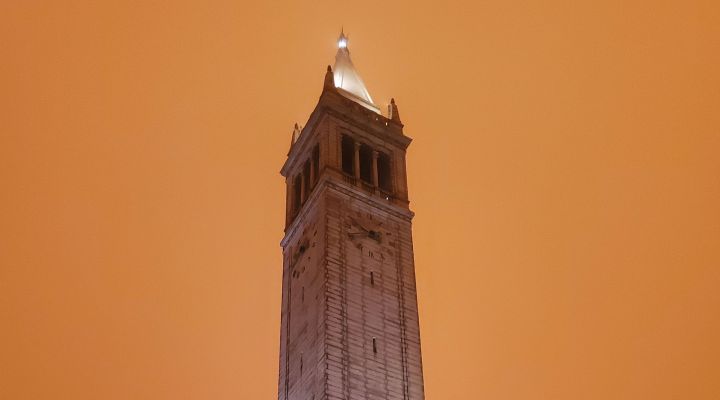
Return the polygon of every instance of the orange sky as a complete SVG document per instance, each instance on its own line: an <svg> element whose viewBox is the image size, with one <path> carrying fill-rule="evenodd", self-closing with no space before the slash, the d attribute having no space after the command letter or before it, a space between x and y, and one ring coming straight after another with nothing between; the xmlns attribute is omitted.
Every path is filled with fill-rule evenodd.
<svg viewBox="0 0 720 400"><path fill-rule="evenodd" d="M56 2L27 0L0 3L0 381L1 399L274 399L277 387L284 184L280 174L294 121L304 123L320 94L326 64L332 64L340 25L349 33L353 59L376 102L383 106L392 95L397 100L408 135L414 138L408 159L411 206L416 213L414 232L427 400L482 399L720 399L720 17L718 1L579 1L290 2L196 1Z"/></svg>

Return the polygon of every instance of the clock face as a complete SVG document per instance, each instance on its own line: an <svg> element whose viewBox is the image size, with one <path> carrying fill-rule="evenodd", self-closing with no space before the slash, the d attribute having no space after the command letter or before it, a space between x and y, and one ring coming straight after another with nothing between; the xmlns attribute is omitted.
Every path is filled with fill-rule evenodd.
<svg viewBox="0 0 720 400"><path fill-rule="evenodd" d="M348 217L348 235L351 239L355 240L367 238L371 239L381 244L384 234L391 234L384 229L383 222L377 221L372 218L372 216L363 216L359 212L358 214Z"/></svg>
<svg viewBox="0 0 720 400"><path fill-rule="evenodd" d="M349 264L360 268L366 276L372 271L373 282L378 276L396 273L395 268L395 235L389 225L372 217L355 214L348 217L346 223L348 257Z"/></svg>

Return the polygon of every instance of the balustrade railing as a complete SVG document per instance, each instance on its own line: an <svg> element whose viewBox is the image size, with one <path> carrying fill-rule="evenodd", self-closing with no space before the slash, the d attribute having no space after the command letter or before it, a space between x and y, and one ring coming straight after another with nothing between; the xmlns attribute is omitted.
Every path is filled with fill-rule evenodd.
<svg viewBox="0 0 720 400"><path fill-rule="evenodd" d="M356 185L357 181L355 177L347 174L343 174L343 178L345 182L350 184L352 185Z"/></svg>
<svg viewBox="0 0 720 400"><path fill-rule="evenodd" d="M359 180L353 176L343 172L342 175L344 181L349 184L353 186L358 186L358 181L361 189L372 194L378 194L383 198L388 201L392 201L394 197L393 196L392 192L383 189L375 186L363 180Z"/></svg>
<svg viewBox="0 0 720 400"><path fill-rule="evenodd" d="M375 187L371 184L368 183L364 181L361 181L361 187L365 190L371 193L374 193L375 191Z"/></svg>
<svg viewBox="0 0 720 400"><path fill-rule="evenodd" d="M392 193L388 191L378 188L378 191L379 193L385 200L390 201L393 199Z"/></svg>

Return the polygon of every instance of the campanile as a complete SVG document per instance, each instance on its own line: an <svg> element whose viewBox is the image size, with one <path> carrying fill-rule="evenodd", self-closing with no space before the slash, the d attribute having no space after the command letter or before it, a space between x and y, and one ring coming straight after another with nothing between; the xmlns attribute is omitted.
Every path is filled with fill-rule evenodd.
<svg viewBox="0 0 720 400"><path fill-rule="evenodd" d="M411 225L413 213L409 208L405 155L411 139L405 135L396 104L391 100L385 117L375 104L350 59L347 37L341 32L334 67L328 67L319 101L304 127L295 126L287 159L281 170L287 185L285 235L281 243L283 250L283 282L278 400L424 400L424 394Z"/></svg>

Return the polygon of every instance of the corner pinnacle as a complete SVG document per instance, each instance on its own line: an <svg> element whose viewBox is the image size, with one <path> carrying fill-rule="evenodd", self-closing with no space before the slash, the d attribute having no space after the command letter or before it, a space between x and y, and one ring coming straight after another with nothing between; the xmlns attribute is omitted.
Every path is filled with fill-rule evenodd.
<svg viewBox="0 0 720 400"><path fill-rule="evenodd" d="M330 65L328 65L324 80L324 89L335 89L334 78L334 76L333 71Z"/></svg>
<svg viewBox="0 0 720 400"><path fill-rule="evenodd" d="M395 102L394 98L391 98L390 104L388 106L388 118L396 122L401 122L400 119L398 108Z"/></svg>

